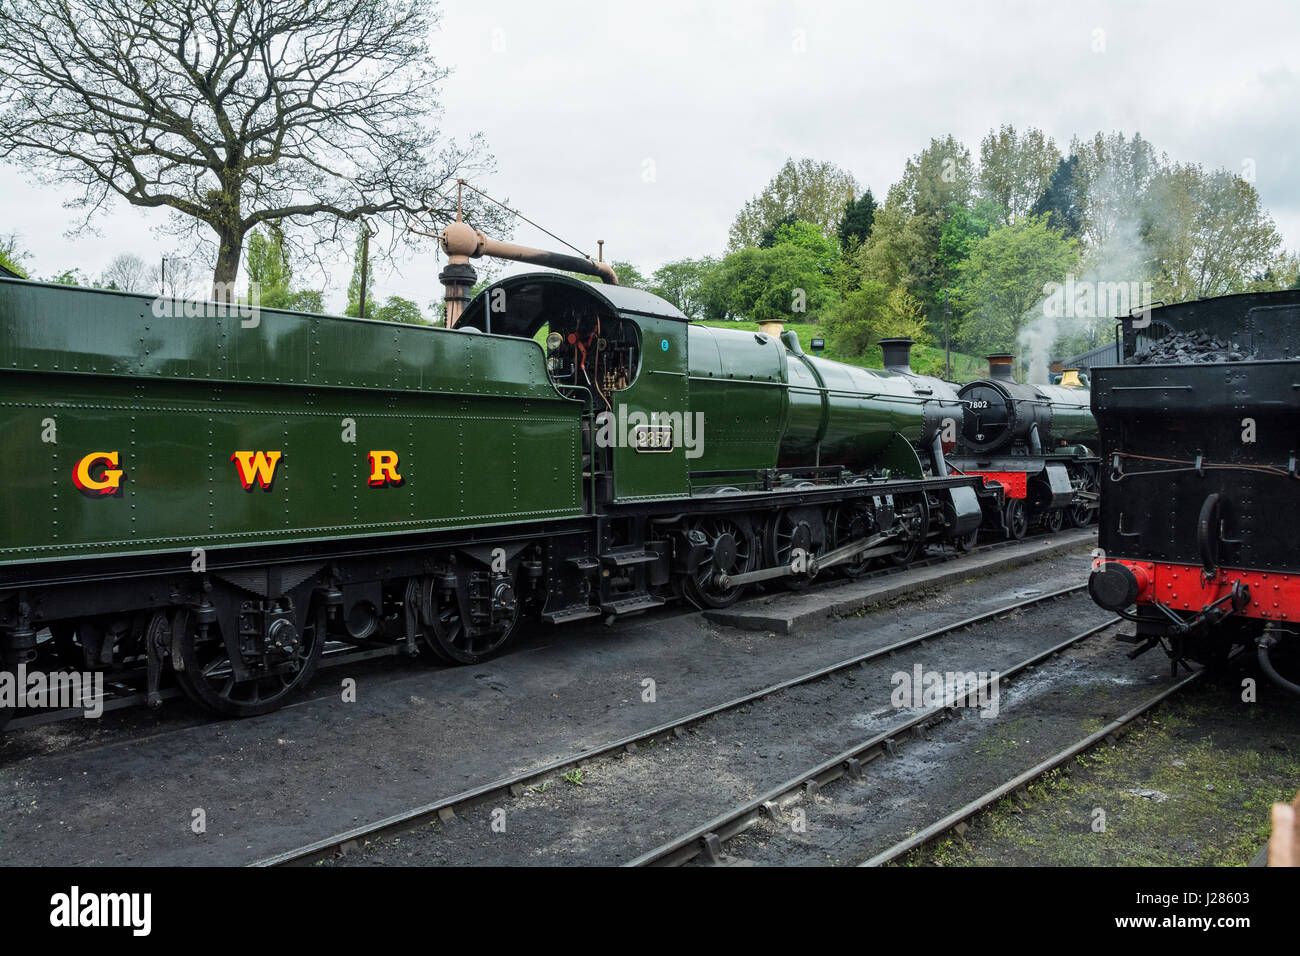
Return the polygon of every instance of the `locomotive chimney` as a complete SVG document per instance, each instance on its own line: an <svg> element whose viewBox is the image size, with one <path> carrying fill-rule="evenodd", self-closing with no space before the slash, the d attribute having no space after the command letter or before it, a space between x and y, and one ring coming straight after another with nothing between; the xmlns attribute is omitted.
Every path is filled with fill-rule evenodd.
<svg viewBox="0 0 1300 956"><path fill-rule="evenodd" d="M910 359L910 352L914 341L908 337L880 339L878 343L882 350L884 370L907 372L911 372Z"/></svg>
<svg viewBox="0 0 1300 956"><path fill-rule="evenodd" d="M987 356L989 368L989 378L995 380L1012 380L1012 364L1014 360L1014 355L1010 353L997 353Z"/></svg>

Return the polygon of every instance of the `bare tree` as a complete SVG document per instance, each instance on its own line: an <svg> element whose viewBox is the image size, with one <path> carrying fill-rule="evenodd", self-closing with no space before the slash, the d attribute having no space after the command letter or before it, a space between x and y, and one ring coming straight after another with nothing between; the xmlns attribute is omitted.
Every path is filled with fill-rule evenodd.
<svg viewBox="0 0 1300 956"><path fill-rule="evenodd" d="M227 299L233 291L245 235L260 223L284 223L298 228L289 238L315 251L321 242L339 239L339 223L369 216L389 223L392 243L404 236L403 219L432 207L435 217L451 217L455 205L444 196L456 178L481 171L490 163L477 136L466 149L442 139L432 126L439 113L434 90L446 74L430 57L426 40L436 19L429 0L58 0L0 0L0 155L24 164L37 180L73 184L88 222L115 196L138 206L170 208L175 229L215 243L213 298ZM477 217L484 225L498 221L488 210Z"/></svg>
<svg viewBox="0 0 1300 956"><path fill-rule="evenodd" d="M149 269L147 282L150 290L157 289L161 296L176 299L192 298L200 287L203 273L208 266L177 254L172 254L161 259L159 263Z"/></svg>
<svg viewBox="0 0 1300 956"><path fill-rule="evenodd" d="M144 292L150 287L145 262L141 257L133 253L120 253L112 259L101 275L100 284L107 288L130 292Z"/></svg>

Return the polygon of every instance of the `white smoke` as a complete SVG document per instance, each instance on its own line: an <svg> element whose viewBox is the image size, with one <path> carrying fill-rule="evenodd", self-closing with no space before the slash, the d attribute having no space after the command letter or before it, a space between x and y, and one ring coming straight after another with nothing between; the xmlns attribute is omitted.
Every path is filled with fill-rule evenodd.
<svg viewBox="0 0 1300 956"><path fill-rule="evenodd" d="M1080 275L1069 275L1064 283L1048 283L1040 300L1023 317L1018 339L1022 360L1028 367L1026 381L1039 384L1049 382L1049 366L1058 344L1068 340L1095 339L1098 345L1112 335L1116 317L1150 303L1151 287L1146 267L1148 251L1140 237L1136 214L1115 222L1099 246L1085 257Z"/></svg>
<svg viewBox="0 0 1300 956"><path fill-rule="evenodd" d="M1027 382L1047 383L1052 352L1073 338L1072 347L1084 339L1099 344L1113 336L1114 320L1152 302L1149 250L1141 237L1140 216L1164 215L1147 200L1146 191L1152 175L1167 159L1143 153L1136 136L1126 144L1122 135L1106 138L1107 157L1086 189L1088 214L1084 238L1090 243L1078 276L1068 276L1065 283L1048 283L1041 300L1023 316L1019 340L1022 358L1028 366Z"/></svg>

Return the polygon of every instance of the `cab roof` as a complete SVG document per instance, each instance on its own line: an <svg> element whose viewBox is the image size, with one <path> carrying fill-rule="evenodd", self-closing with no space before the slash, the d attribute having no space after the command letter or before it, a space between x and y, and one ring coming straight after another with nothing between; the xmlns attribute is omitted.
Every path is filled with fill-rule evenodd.
<svg viewBox="0 0 1300 956"><path fill-rule="evenodd" d="M503 278L484 289L466 307L457 327L471 327L490 333L531 337L554 315L573 306L593 307L629 318L644 317L683 322L691 320L670 303L646 291L619 286L584 281L559 272L529 272ZM501 306L489 312L489 302Z"/></svg>

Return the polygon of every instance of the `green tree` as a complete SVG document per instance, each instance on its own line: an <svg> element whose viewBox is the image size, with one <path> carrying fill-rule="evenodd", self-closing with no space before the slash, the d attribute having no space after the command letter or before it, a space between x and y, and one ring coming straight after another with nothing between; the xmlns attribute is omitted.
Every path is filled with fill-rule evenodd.
<svg viewBox="0 0 1300 956"><path fill-rule="evenodd" d="M988 236L973 243L969 255L959 270L959 281L955 302L965 315L957 325L954 338L964 351L977 354L1014 348L1019 331L1033 309L1044 297L1047 283L1062 281L1079 264L1078 242L1047 225L1045 217L1029 217L1018 222L991 230Z"/></svg>
<svg viewBox="0 0 1300 956"><path fill-rule="evenodd" d="M637 289L644 289L649 285L649 281L636 266L629 262L621 260L611 260L609 265L617 277L619 286ZM576 273L565 273L572 277L595 284L601 284L603 280L598 276Z"/></svg>
<svg viewBox="0 0 1300 956"><path fill-rule="evenodd" d="M1060 153L1052 139L1036 128L1030 127L1022 133L1009 124L996 131L990 131L981 142L977 189L979 196L1005 212L998 225L1018 221L1031 213L1032 208L1046 188L1061 159Z"/></svg>
<svg viewBox="0 0 1300 956"><path fill-rule="evenodd" d="M940 244L945 227L954 210L970 208L975 172L968 149L951 135L932 139L928 147L906 162L902 178L890 187L885 205L876 212L871 237L858 253L863 279L879 282L890 289L901 288L924 304L932 329L942 324L942 291L947 280L940 254Z"/></svg>
<svg viewBox="0 0 1300 956"><path fill-rule="evenodd" d="M1035 216L1047 216L1048 225L1063 232L1067 236L1077 238L1081 235L1083 218L1083 198L1079 180L1079 156L1072 154L1069 158L1060 160L1046 187L1030 212Z"/></svg>
<svg viewBox="0 0 1300 956"><path fill-rule="evenodd" d="M825 236L815 224L800 220L795 220L778 227L775 231L772 246L789 244L808 251L815 257L818 268L827 277L833 273L839 257L839 250L835 240Z"/></svg>
<svg viewBox="0 0 1300 956"><path fill-rule="evenodd" d="M314 290L304 289L291 293L288 303L285 307L295 311L319 314L325 314L324 295L322 290Z"/></svg>
<svg viewBox="0 0 1300 956"><path fill-rule="evenodd" d="M22 265L29 255L22 249L16 233L11 233L5 236L0 236L0 265L22 278L27 278L28 274Z"/></svg>
<svg viewBox="0 0 1300 956"><path fill-rule="evenodd" d="M372 234L364 222L359 233L354 252L353 269L348 289L345 316L362 317L362 285L364 276L365 296L364 308L368 318L374 310L374 272L370 262L369 251L369 240Z"/></svg>
<svg viewBox="0 0 1300 956"><path fill-rule="evenodd" d="M379 321L418 325L428 324L416 302L402 297L394 295L389 297L382 306L376 309L371 317Z"/></svg>
<svg viewBox="0 0 1300 956"><path fill-rule="evenodd" d="M1082 240L1091 248L1098 249L1127 224L1136 220L1146 198L1147 189L1167 163L1139 133L1128 139L1121 133L1103 134L1099 132L1091 140L1083 141L1077 138L1072 141L1070 153L1079 157L1074 179L1082 194Z"/></svg>
<svg viewBox="0 0 1300 956"><path fill-rule="evenodd" d="M872 231L877 204L870 187L861 196L846 203L843 214L837 229L837 236L842 250L847 251L860 245L868 239Z"/></svg>
<svg viewBox="0 0 1300 956"><path fill-rule="evenodd" d="M1268 292L1300 288L1300 255L1285 250L1260 272L1256 273L1246 285L1244 291L1253 292Z"/></svg>
<svg viewBox="0 0 1300 956"><path fill-rule="evenodd" d="M868 280L858 289L850 293L828 315L825 323L828 334L832 336L837 350L847 356L860 356L881 338L903 336L922 342L930 341L925 319L923 304L900 287L892 290L878 282Z"/></svg>
<svg viewBox="0 0 1300 956"><path fill-rule="evenodd" d="M52 276L46 277L43 281L50 283L71 286L94 287L90 281L79 268L71 268Z"/></svg>
<svg viewBox="0 0 1300 956"><path fill-rule="evenodd" d="M1277 260L1282 242L1253 185L1227 171L1206 172L1200 165L1186 163L1161 170L1152 181L1144 211L1142 236L1152 257L1156 299L1172 302L1243 291L1252 280Z"/></svg>
<svg viewBox="0 0 1300 956"><path fill-rule="evenodd" d="M709 260L710 264L701 270L699 288L699 307L700 315L704 320L714 321L738 318L732 311L729 281L729 274L723 267L723 260L715 261Z"/></svg>
<svg viewBox="0 0 1300 956"><path fill-rule="evenodd" d="M1002 221L1005 215L1004 210L991 200L982 199L976 201L973 208L954 206L941 232L938 250L938 274L942 288L951 288L956 282L959 269L967 258L974 243L980 239L987 237L992 228Z"/></svg>
<svg viewBox="0 0 1300 956"><path fill-rule="evenodd" d="M618 279L618 284L627 288L640 289L645 289L649 282L639 269L629 262L620 260L612 260L610 265ZM597 277L585 277L591 281L598 282L602 281Z"/></svg>
<svg viewBox="0 0 1300 956"><path fill-rule="evenodd" d="M695 318L703 318L707 296L706 287L710 271L717 268L716 261L708 257L698 259L682 259L666 263L654 272L647 287L649 291L673 304L686 315Z"/></svg>
<svg viewBox="0 0 1300 956"><path fill-rule="evenodd" d="M246 263L249 281L249 301L258 301L262 307L279 309L290 308L293 297L292 287L292 269L285 245L283 231L275 224L270 224L254 231L250 236Z"/></svg>
<svg viewBox="0 0 1300 956"><path fill-rule="evenodd" d="M916 287L920 285L919 276L926 272L928 251L923 219L908 212L900 202L887 202L875 215L872 236L854 255L861 273L860 281L876 281L888 288L900 286Z"/></svg>
<svg viewBox="0 0 1300 956"><path fill-rule="evenodd" d="M748 247L727 255L718 267L717 280L725 293L726 315L760 321L778 321L791 322L816 321L834 306L837 297L815 254L809 250L789 242L784 242L767 249Z"/></svg>
<svg viewBox="0 0 1300 956"><path fill-rule="evenodd" d="M935 216L944 221L953 206L969 206L972 197L975 172L969 149L949 133L941 138L933 138L926 148L906 162L901 180L891 187L886 203L899 206L910 215Z"/></svg>
<svg viewBox="0 0 1300 956"><path fill-rule="evenodd" d="M784 216L767 226L763 231L756 244L760 248L769 248L777 243L777 234L779 230L800 221L795 215L791 214Z"/></svg>
<svg viewBox="0 0 1300 956"><path fill-rule="evenodd" d="M802 159L797 162L790 158L760 193L744 205L731 226L728 249L733 252L749 246L758 246L765 233L771 231L786 217L813 223L828 237L835 235L846 205L857 195L857 184L852 175L831 162Z"/></svg>

